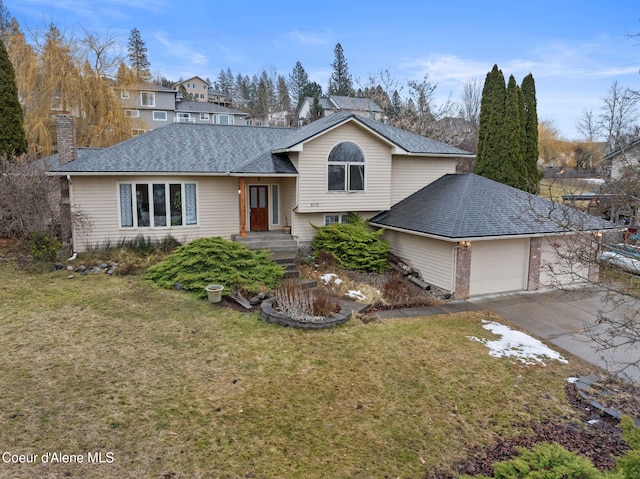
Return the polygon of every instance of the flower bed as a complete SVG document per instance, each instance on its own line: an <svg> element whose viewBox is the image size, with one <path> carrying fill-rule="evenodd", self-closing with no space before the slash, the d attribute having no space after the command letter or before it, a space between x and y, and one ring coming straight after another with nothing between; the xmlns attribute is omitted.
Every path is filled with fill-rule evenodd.
<svg viewBox="0 0 640 479"><path fill-rule="evenodd" d="M266 300L261 303L261 315L266 321L284 326L305 329L321 329L333 327L348 321L351 315L351 310L343 308L338 312L325 317L306 317L294 318L281 313L274 309L275 297Z"/></svg>

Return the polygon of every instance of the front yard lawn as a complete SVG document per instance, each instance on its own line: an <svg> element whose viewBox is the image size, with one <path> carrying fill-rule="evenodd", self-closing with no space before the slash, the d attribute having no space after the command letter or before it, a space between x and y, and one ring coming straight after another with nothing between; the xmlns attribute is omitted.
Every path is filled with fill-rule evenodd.
<svg viewBox="0 0 640 479"><path fill-rule="evenodd" d="M546 367L528 365L489 356L487 347L467 336L490 338L492 334L481 327L487 313L472 313L367 323L352 320L337 329L309 332L267 324L256 315L244 314L214 306L185 292L161 289L138 276L78 275L68 280L68 272L26 273L9 261L0 264L0 454L39 456L32 465L0 461L0 477L201 478L420 478L436 466L446 466L465 456L465 449L525 431L529 422L537 420L571 420L574 413L565 396L566 379L590 368L572 356L567 364L549 360ZM44 454L68 455L69 463L41 461ZM100 452L103 464L86 463L97 459Z"/></svg>

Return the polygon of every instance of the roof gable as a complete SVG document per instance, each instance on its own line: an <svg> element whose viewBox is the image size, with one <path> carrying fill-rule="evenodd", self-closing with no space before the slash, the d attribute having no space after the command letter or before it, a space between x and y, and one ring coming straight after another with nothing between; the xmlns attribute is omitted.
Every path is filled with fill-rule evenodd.
<svg viewBox="0 0 640 479"><path fill-rule="evenodd" d="M488 237L539 235L565 233L576 229L591 230L612 229L613 225L606 221L486 178L473 174L447 174L370 220L374 224L453 240Z"/></svg>

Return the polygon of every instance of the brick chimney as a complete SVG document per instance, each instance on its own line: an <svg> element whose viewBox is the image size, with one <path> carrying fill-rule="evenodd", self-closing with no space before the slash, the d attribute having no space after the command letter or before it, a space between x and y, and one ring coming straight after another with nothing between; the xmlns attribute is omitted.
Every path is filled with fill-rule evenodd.
<svg viewBox="0 0 640 479"><path fill-rule="evenodd" d="M76 132L74 119L71 114L66 113L55 115L56 132L58 155L58 166L62 166L76 159ZM59 177L60 185L60 234L63 244L67 245L71 243L72 235L71 210L70 199L69 180L66 175Z"/></svg>
<svg viewBox="0 0 640 479"><path fill-rule="evenodd" d="M76 159L76 132L74 119L72 115L66 113L55 115L57 146L59 160L59 167Z"/></svg>

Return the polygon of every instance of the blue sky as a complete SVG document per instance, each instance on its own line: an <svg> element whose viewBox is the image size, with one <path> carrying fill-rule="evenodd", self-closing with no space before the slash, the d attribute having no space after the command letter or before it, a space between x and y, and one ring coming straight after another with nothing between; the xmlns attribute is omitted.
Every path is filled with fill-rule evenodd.
<svg viewBox="0 0 640 479"><path fill-rule="evenodd" d="M329 0L314 2L249 0L230 2L195 0L180 2L172 0L4 0L4 4L25 30L36 31L53 21L67 34L82 36L82 26L97 32L111 31L119 37L124 52L131 28L138 28L147 47L153 73L175 80L196 75L214 80L221 69L231 68L234 74L253 75L272 68L287 76L299 60L311 78L326 88L337 42L341 42L352 76L365 86L370 74L387 69L398 81L421 80L427 72L430 80L438 85L437 94L441 101L451 94L453 100L458 100L463 84L475 76L481 83L494 64L498 64L507 78L512 73L518 82L531 71L536 81L539 118L551 120L566 139L578 138L575 125L585 109L597 112L612 83L640 90L640 38L628 38L629 34L640 33L640 4L635 0L596 1L590 0L538 0L529 2L464 0L450 1L339 1Z"/></svg>

